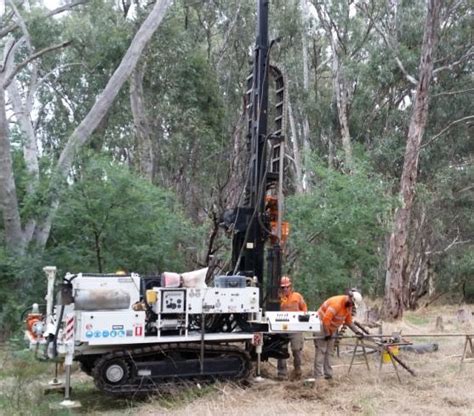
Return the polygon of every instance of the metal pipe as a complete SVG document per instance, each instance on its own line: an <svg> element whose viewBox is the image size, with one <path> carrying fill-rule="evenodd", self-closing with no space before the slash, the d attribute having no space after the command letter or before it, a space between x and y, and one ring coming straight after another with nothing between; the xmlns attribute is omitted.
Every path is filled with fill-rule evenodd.
<svg viewBox="0 0 474 416"><path fill-rule="evenodd" d="M54 297L54 286L57 268L54 266L47 266L43 268L43 270L47 277L47 294L45 298L47 303L46 314L46 324L49 324L49 319L52 314Z"/></svg>
<svg viewBox="0 0 474 416"><path fill-rule="evenodd" d="M70 389L71 369L71 365L66 365L65 372L65 393L64 398L65 400L69 400L70 398Z"/></svg>
<svg viewBox="0 0 474 416"><path fill-rule="evenodd" d="M474 337L474 334L459 334L455 333L453 334L400 334L399 337L442 337ZM392 338L397 336L393 334L387 335L382 335L384 334L378 335L374 334L366 335L364 333L363 338ZM352 339L361 338L358 336L344 336L336 338L340 339ZM305 337L305 340L316 339L324 339L324 336L314 336L310 337Z"/></svg>

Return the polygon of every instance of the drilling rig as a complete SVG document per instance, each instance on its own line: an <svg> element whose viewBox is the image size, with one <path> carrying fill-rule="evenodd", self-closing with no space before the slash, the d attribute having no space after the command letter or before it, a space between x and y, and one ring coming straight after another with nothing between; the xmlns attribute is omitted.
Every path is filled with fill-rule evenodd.
<svg viewBox="0 0 474 416"><path fill-rule="evenodd" d="M252 71L248 78L247 104L248 132L246 137L249 165L242 203L224 215L223 225L232 236L232 269L225 275L215 276L210 284L206 283L207 269L180 274L167 272L154 276L141 276L137 274L105 274L67 273L58 287L57 300L53 302L53 291L56 274L54 266L45 268L48 279L47 309L45 314L40 314L35 305L27 318L26 335L32 348L43 350L43 357L64 359L68 370L73 360L79 362L82 370L92 376L97 387L106 394L119 395L151 392L165 385L183 380L244 379L251 373L252 362L274 358L288 358L288 333L305 331L320 332L320 322L315 312L279 312L278 290L282 267L281 250L288 233L288 225L282 221L285 91L284 77L277 67L270 65L269 57L272 44L268 39L268 0L258 0L257 32ZM272 132L268 133L269 81L273 81L275 125Z"/></svg>

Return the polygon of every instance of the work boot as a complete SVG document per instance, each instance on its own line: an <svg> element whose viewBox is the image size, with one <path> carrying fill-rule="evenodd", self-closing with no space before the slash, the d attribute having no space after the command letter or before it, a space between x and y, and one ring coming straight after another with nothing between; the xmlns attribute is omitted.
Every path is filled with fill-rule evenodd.
<svg viewBox="0 0 474 416"><path fill-rule="evenodd" d="M294 381L299 380L302 378L302 373L301 369L294 369L292 373L290 379L290 380Z"/></svg>
<svg viewBox="0 0 474 416"><path fill-rule="evenodd" d="M283 373L279 373L277 376L277 380L281 381L285 381L288 380L288 374Z"/></svg>
<svg viewBox="0 0 474 416"><path fill-rule="evenodd" d="M317 378L314 383L313 385L313 389L318 392L323 392L327 390L328 388L328 386L326 382L321 378Z"/></svg>

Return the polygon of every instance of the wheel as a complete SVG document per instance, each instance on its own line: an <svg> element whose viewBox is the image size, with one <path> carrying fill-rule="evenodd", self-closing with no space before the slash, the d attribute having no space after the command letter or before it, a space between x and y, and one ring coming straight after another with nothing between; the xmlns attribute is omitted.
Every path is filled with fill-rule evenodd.
<svg viewBox="0 0 474 416"><path fill-rule="evenodd" d="M129 380L130 376L130 368L128 362L125 360L120 358L116 358L107 361L101 364L98 372L94 372L97 374L98 373L101 382L107 385L120 385L124 384Z"/></svg>

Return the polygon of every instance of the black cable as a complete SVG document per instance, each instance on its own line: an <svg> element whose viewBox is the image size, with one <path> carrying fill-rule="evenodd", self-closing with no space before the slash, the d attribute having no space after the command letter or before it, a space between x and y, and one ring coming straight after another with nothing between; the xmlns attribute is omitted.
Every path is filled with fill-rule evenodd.
<svg viewBox="0 0 474 416"><path fill-rule="evenodd" d="M67 281L65 282L71 283L72 281L73 280L79 276L75 274L76 275L72 275L71 274L70 279L66 279L66 276L63 277L63 281Z"/></svg>
<svg viewBox="0 0 474 416"><path fill-rule="evenodd" d="M65 308L65 305L62 305L61 308L59 318L57 321L57 324L53 342L53 357L56 358L58 354L57 353L57 342L60 326L63 316Z"/></svg>

